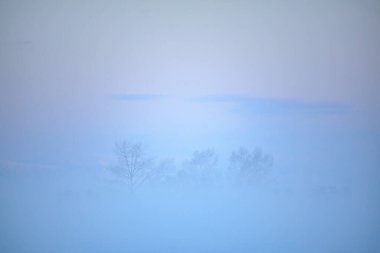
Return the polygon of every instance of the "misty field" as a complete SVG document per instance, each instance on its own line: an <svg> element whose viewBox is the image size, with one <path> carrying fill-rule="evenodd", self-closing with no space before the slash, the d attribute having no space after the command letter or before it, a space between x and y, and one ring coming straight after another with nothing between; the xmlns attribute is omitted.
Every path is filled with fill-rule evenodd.
<svg viewBox="0 0 380 253"><path fill-rule="evenodd" d="M38 253L43 252L196 252L307 252L372 252L377 247L378 223L376 208L372 206L370 196L360 191L344 189L314 189L280 188L275 185L267 184L260 187L198 187L191 186L181 187L146 187L133 193L123 184L106 182L101 180L74 182L68 178L78 176L77 171L70 176L57 172L46 177L46 174L23 176L8 172L2 174L0 218L1 228L0 252Z"/></svg>
<svg viewBox="0 0 380 253"><path fill-rule="evenodd" d="M380 0L72 0L0 0L0 253L380 253Z"/></svg>

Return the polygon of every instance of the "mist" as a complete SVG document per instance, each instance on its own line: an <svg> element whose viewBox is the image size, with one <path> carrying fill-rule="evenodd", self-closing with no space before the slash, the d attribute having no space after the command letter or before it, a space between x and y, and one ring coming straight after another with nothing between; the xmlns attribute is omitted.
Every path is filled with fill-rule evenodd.
<svg viewBox="0 0 380 253"><path fill-rule="evenodd" d="M0 252L10 253L79 252L324 252L370 253L380 251L380 183L380 85L380 3L374 0L290 1L15 1L2 0L0 4Z"/></svg>

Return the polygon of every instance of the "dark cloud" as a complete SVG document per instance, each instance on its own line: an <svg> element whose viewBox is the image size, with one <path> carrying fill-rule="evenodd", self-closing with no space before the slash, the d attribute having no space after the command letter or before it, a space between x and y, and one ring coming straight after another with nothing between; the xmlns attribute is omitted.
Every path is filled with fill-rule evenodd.
<svg viewBox="0 0 380 253"><path fill-rule="evenodd" d="M154 94L125 94L123 95L118 95L113 97L114 99L124 101L151 101L162 100L167 98L167 96L160 95Z"/></svg>
<svg viewBox="0 0 380 253"><path fill-rule="evenodd" d="M268 114L287 114L291 113L316 115L317 114L321 115L328 114L338 114L347 112L348 106L340 103L321 101L306 101L294 99L284 99L262 98L243 96L226 95L224 96L200 96L191 98L191 101L198 103L223 103L230 104L236 112L254 112Z"/></svg>

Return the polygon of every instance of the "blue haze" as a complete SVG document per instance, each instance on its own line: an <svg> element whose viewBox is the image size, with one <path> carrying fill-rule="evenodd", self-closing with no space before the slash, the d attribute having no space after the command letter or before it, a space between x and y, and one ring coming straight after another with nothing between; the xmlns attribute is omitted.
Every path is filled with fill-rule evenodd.
<svg viewBox="0 0 380 253"><path fill-rule="evenodd" d="M269 1L50 1L2 0L0 4L0 252L10 253L137 252L324 252L365 253L380 252L380 183L380 49L380 2L375 0ZM157 174L132 192L126 179L114 172L118 162L114 145L124 140L141 144L150 160L148 164ZM272 165L254 176L251 183L231 168L230 158L242 146L251 151L259 148L272 158ZM196 163L202 151L214 156L203 167ZM206 174L201 168L212 167Z"/></svg>

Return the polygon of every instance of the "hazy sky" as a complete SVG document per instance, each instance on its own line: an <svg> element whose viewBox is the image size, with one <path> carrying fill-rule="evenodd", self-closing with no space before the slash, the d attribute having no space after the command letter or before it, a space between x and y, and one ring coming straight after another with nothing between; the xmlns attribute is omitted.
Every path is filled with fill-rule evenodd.
<svg viewBox="0 0 380 253"><path fill-rule="evenodd" d="M380 123L378 113L380 109L380 2L375 0L291 1L17 1L1 0L0 5L0 158L2 163L62 166L82 166L103 167L111 161L114 142L124 138L130 138L147 143L152 152L159 156L186 157L195 149L210 147L226 153L241 144L249 146L261 145L276 157L278 166L308 165L318 167L330 160L335 167L355 166L365 161L375 168L378 164Z"/></svg>
<svg viewBox="0 0 380 253"><path fill-rule="evenodd" d="M144 0L0 0L0 252L185 252L335 252L356 253L379 252L380 203L380 0L180 0L176 1ZM114 143L124 139L143 143L157 164L164 158L173 158L183 173L170 172L162 189L153 187L151 192L137 191L131 196L127 183L109 172L116 162ZM237 183L227 166L228 156L241 145L251 148L258 146L273 158L273 166L250 187ZM218 155L218 171L189 173L190 166L180 166L195 150L213 148Z"/></svg>

